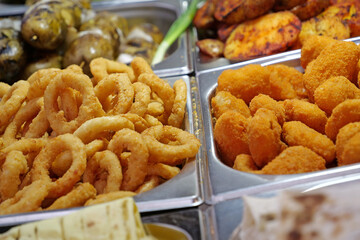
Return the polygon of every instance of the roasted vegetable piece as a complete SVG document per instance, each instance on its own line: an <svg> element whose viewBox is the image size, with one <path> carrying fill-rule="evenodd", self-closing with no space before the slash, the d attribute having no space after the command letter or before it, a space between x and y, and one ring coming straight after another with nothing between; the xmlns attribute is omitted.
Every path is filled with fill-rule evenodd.
<svg viewBox="0 0 360 240"><path fill-rule="evenodd" d="M298 16L301 21L305 21L311 18L316 16L326 9L330 4L330 1L328 0L307 0L304 4L300 5L297 6L292 9L291 8L291 12Z"/></svg>
<svg viewBox="0 0 360 240"><path fill-rule="evenodd" d="M253 19L266 13L274 6L275 0L219 0L217 4L215 9L214 16L218 21L227 23L228 24L232 24L239 23L243 22L247 20Z"/></svg>
<svg viewBox="0 0 360 240"><path fill-rule="evenodd" d="M13 83L16 79L15 78L20 72L25 64L26 60L26 54L25 45L21 37L20 32L15 30L11 28L0 28L0 81L9 83Z"/></svg>
<svg viewBox="0 0 360 240"><path fill-rule="evenodd" d="M274 10L276 11L289 10L299 5L303 4L308 1L306 0L276 0L273 9Z"/></svg>
<svg viewBox="0 0 360 240"><path fill-rule="evenodd" d="M219 26L217 32L217 36L221 41L225 42L228 37L229 37L231 33L238 25L239 24L235 24L229 25L224 24Z"/></svg>
<svg viewBox="0 0 360 240"><path fill-rule="evenodd" d="M202 7L199 8L196 13L194 17L193 22L194 26L199 29L204 28L210 28L214 27L212 26L215 22L214 14L216 5L216 0L207 0Z"/></svg>
<svg viewBox="0 0 360 240"><path fill-rule="evenodd" d="M219 57L223 55L224 45L225 44L221 41L216 39L204 39L196 42L196 44L199 48L200 52L212 57Z"/></svg>
<svg viewBox="0 0 360 240"><path fill-rule="evenodd" d="M230 35L226 42L224 52L224 56L228 59L235 61L241 61L276 53L286 50L294 44L300 31L301 25L301 21L295 15L288 11L284 11L282 12L270 13L256 19L245 22L239 25Z"/></svg>

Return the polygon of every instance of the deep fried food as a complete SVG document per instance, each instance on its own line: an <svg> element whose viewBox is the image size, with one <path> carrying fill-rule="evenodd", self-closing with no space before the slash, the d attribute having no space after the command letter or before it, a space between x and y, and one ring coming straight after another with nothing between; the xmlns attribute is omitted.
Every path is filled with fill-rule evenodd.
<svg viewBox="0 0 360 240"><path fill-rule="evenodd" d="M285 110L283 105L273 99L269 96L264 94L259 94L250 101L249 107L251 114L254 115L258 109L263 108L274 111L275 114L277 118L278 123L282 126L285 121Z"/></svg>
<svg viewBox="0 0 360 240"><path fill-rule="evenodd" d="M2 98L10 88L11 86L9 84L2 82L0 82L0 98Z"/></svg>
<svg viewBox="0 0 360 240"><path fill-rule="evenodd" d="M138 115L142 118L147 111L150 101L150 97L151 91L150 87L143 83L139 82L134 82L136 83L133 83L134 92L135 92L134 98L134 102L132 104L130 108L129 113L133 113Z"/></svg>
<svg viewBox="0 0 360 240"><path fill-rule="evenodd" d="M260 173L258 168L252 158L251 155L247 154L239 154L236 158L234 162L233 169L235 169L241 171L252 173Z"/></svg>
<svg viewBox="0 0 360 240"><path fill-rule="evenodd" d="M335 141L336 137L338 133L341 128L349 123L354 122L360 121L360 99L352 99L350 100L346 100L335 107L325 126L325 132L328 137L334 141Z"/></svg>
<svg viewBox="0 0 360 240"><path fill-rule="evenodd" d="M29 89L27 93L27 99L30 100L34 98L40 97L44 95L44 92L46 88L51 81L61 70L57 68L49 68L45 69L41 69L33 73L26 81L30 84Z"/></svg>
<svg viewBox="0 0 360 240"><path fill-rule="evenodd" d="M301 146L291 146L283 151L274 159L268 164L262 168L261 173L266 174L293 174L309 172L317 171L326 169L325 165L326 161L320 156L311 150L305 147Z"/></svg>
<svg viewBox="0 0 360 240"><path fill-rule="evenodd" d="M139 79L137 78L143 73L153 73L153 70L152 70L150 65L149 64L144 58L140 57L134 57L130 64L132 69L133 69L135 77L135 81ZM134 82L133 80L132 82Z"/></svg>
<svg viewBox="0 0 360 240"><path fill-rule="evenodd" d="M154 164L149 164L147 168L148 172L147 174L150 175L160 176L162 178L167 180L172 178L179 174L180 170L179 168L175 166L171 166L166 164L160 163L156 163Z"/></svg>
<svg viewBox="0 0 360 240"><path fill-rule="evenodd" d="M296 69L282 64L277 64L275 65L270 65L265 67L271 72L269 77L270 87L270 95L273 99L277 100L281 100L297 98L307 98L307 94L303 84L303 74Z"/></svg>
<svg viewBox="0 0 360 240"><path fill-rule="evenodd" d="M233 166L236 156L240 154L250 154L249 146L249 142L247 133L248 123L248 119L244 117L241 113L231 111L227 111L219 117L215 125L213 135L222 160L225 164L231 167Z"/></svg>
<svg viewBox="0 0 360 240"><path fill-rule="evenodd" d="M183 121L185 113L185 110L187 98L187 87L185 81L182 79L178 79L180 80L176 80L173 86L175 92L175 96L173 105L170 116L169 115L168 121L168 125L179 128L181 128Z"/></svg>
<svg viewBox="0 0 360 240"><path fill-rule="evenodd" d="M249 149L253 160L258 167L260 168L264 166L277 156L286 146L281 140L281 127L277 120L274 111L263 108L260 108L250 120L249 122L248 129Z"/></svg>
<svg viewBox="0 0 360 240"><path fill-rule="evenodd" d="M162 181L160 177L158 176L152 175L147 177L142 185L135 191L137 194L145 192L153 189L159 185L160 185Z"/></svg>
<svg viewBox="0 0 360 240"><path fill-rule="evenodd" d="M302 146L306 147L310 149L325 159L327 163L331 163L335 158L335 145L327 136L320 133L309 127L301 122L297 121L292 121L284 123L283 128L282 136L285 142L290 146Z"/></svg>
<svg viewBox="0 0 360 240"><path fill-rule="evenodd" d="M289 100L284 100L284 104L286 119L288 121L299 121L303 123L317 131L321 133L325 133L325 126L328 119L324 111L323 111L316 105L305 101L294 99Z"/></svg>
<svg viewBox="0 0 360 240"><path fill-rule="evenodd" d="M354 136L349 139L343 147L342 151L338 165L341 166L360 162L360 134L358 131Z"/></svg>
<svg viewBox="0 0 360 240"><path fill-rule="evenodd" d="M218 91L215 96L211 99L211 104L213 116L217 119L225 112L228 111L233 111L241 113L246 118L251 116L249 108L243 100L232 95L230 92L226 91Z"/></svg>
<svg viewBox="0 0 360 240"><path fill-rule="evenodd" d="M251 64L235 70L231 69L223 71L218 78L218 84L216 92L223 91L227 91L236 97L242 99L248 105L251 99L261 93L266 94L270 94L270 86L269 81L270 73L268 69L263 67L260 65Z"/></svg>
<svg viewBox="0 0 360 240"><path fill-rule="evenodd" d="M97 195L94 199L89 199L89 200L85 202L84 206L89 206L91 205L103 203L111 201L122 198L128 197L132 197L137 194L136 193L129 191L118 191L114 192L111 192Z"/></svg>
<svg viewBox="0 0 360 240"><path fill-rule="evenodd" d="M357 151L355 149L351 150L352 147L359 148L359 146L351 146L358 140L354 140L351 142L349 142L352 138L360 132L360 122L353 122L355 123L350 123L341 128L338 133L336 139L336 153L337 161L339 166L345 165L357 162L360 160L357 155L352 154ZM347 151L343 154L346 147ZM351 154L351 156L348 155ZM353 157L356 156L355 158Z"/></svg>
<svg viewBox="0 0 360 240"><path fill-rule="evenodd" d="M239 24L226 40L224 52L225 59L226 58L233 61L243 61L262 56L270 55L281 52L287 49L295 43L301 28L301 21L297 16L288 11L281 11L283 12L270 13L255 19Z"/></svg>
<svg viewBox="0 0 360 240"><path fill-rule="evenodd" d="M314 100L316 105L330 116L334 108L339 104L343 102L348 99L356 99L360 98L360 89L358 88L346 78L342 76L337 76L339 77L334 77L330 78L324 82L315 90L314 95Z"/></svg>
<svg viewBox="0 0 360 240"><path fill-rule="evenodd" d="M357 64L359 60L360 54L360 49L355 43L351 42L338 41L336 44L332 44L324 48L321 52L317 58L308 64L303 77L304 81L304 85L308 93L309 99L313 102L313 95L317 87L325 81L331 77L340 76L344 76L352 82L357 81L356 77Z"/></svg>

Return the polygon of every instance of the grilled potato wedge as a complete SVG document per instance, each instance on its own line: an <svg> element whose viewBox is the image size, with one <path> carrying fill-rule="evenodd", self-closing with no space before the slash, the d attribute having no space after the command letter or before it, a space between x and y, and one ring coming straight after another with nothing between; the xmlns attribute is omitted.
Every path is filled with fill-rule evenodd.
<svg viewBox="0 0 360 240"><path fill-rule="evenodd" d="M223 54L224 44L222 41L215 39L204 39L196 42L196 44L200 51L201 52L209 56L214 58L217 57L221 57Z"/></svg>
<svg viewBox="0 0 360 240"><path fill-rule="evenodd" d="M194 26L199 29L204 28L211 28L215 21L214 15L216 3L216 0L207 0L204 4L203 6L202 6L197 10L195 15L193 21Z"/></svg>
<svg viewBox="0 0 360 240"><path fill-rule="evenodd" d="M230 24L240 23L260 16L268 12L274 6L275 0L218 0L215 11L214 16L218 21L223 22Z"/></svg>
<svg viewBox="0 0 360 240"><path fill-rule="evenodd" d="M283 51L284 51L293 45L297 38L301 28L301 22L297 16L288 11L281 11L283 12L270 13L256 19L248 21L238 25L238 26L230 35L226 42L224 52L224 56L228 59L235 61L241 61L263 56L269 55Z"/></svg>
<svg viewBox="0 0 360 240"><path fill-rule="evenodd" d="M273 8L274 12L275 11L289 10L299 5L303 4L308 0L276 0L275 4Z"/></svg>
<svg viewBox="0 0 360 240"><path fill-rule="evenodd" d="M310 19L311 18L316 16L326 9L330 4L330 0L307 0L304 4L300 5L297 6L292 9L291 8L291 12L298 16L301 21L305 21Z"/></svg>

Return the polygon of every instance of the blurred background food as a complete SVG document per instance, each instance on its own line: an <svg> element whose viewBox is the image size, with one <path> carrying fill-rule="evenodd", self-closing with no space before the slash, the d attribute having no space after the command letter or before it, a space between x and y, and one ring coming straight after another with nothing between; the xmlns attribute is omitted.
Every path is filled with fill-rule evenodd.
<svg viewBox="0 0 360 240"><path fill-rule="evenodd" d="M356 0L265 0L257 1L243 0L239 1L231 0L205 0L198 9L193 21L193 23L197 30L198 40L196 44L199 50L201 56L205 56L215 58L224 57L234 62L242 61L281 52L288 50L300 49L305 39L312 35L327 36L336 39L341 40L353 37L360 36L360 2Z"/></svg>

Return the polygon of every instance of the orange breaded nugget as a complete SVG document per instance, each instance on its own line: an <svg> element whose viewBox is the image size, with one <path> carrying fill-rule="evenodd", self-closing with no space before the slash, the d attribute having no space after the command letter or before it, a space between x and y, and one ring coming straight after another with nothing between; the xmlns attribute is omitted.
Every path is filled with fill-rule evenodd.
<svg viewBox="0 0 360 240"><path fill-rule="evenodd" d="M249 108L243 100L235 97L230 92L224 91L220 91L216 93L216 94L211 100L211 104L213 116L217 119L225 112L230 110L238 112L242 114L246 117L250 117L251 116Z"/></svg>
<svg viewBox="0 0 360 240"><path fill-rule="evenodd" d="M339 76L344 76L352 82L356 81L357 68L357 64L359 60L360 54L360 49L355 43L351 42L338 41L325 47L320 53L318 57L307 65L303 78L304 80L304 85L308 93L309 99L313 102L313 96L315 91L318 86L328 79L332 77Z"/></svg>
<svg viewBox="0 0 360 240"><path fill-rule="evenodd" d="M236 156L240 154L248 154L250 153L249 149L247 131L248 123L248 119L244 117L241 113L231 111L227 111L219 117L215 125L214 130L214 138L221 156L222 161L227 165L231 167L233 166Z"/></svg>
<svg viewBox="0 0 360 240"><path fill-rule="evenodd" d="M260 65L251 64L235 70L229 69L222 72L218 78L218 82L217 91L227 91L236 97L244 100L248 105L252 98L261 93L268 94L270 91L269 81L270 71Z"/></svg>
<svg viewBox="0 0 360 240"><path fill-rule="evenodd" d="M252 173L259 173L259 171L252 158L251 155L245 154L239 154L236 158L234 162L233 169L235 169L241 171Z"/></svg>
<svg viewBox="0 0 360 240"><path fill-rule="evenodd" d="M271 65L264 67L271 72L269 80L270 84L270 96L276 100L281 100L297 98L307 98L307 93L303 83L303 73L292 67L287 66L282 64L278 64L274 65Z"/></svg>
<svg viewBox="0 0 360 240"><path fill-rule="evenodd" d="M282 125L285 121L285 110L283 105L270 97L270 96L263 94L259 94L252 99L249 105L249 108L252 115L254 115L258 109L263 108L265 108L274 111L275 114L277 118L279 124Z"/></svg>
<svg viewBox="0 0 360 240"><path fill-rule="evenodd" d="M310 62L317 58L322 50L327 46L334 43L336 43L339 41L329 37L325 36L313 35L307 38L303 43L302 47L301 48L301 59L300 57L301 66L305 69Z"/></svg>
<svg viewBox="0 0 360 240"><path fill-rule="evenodd" d="M327 163L331 163L335 158L335 145L327 136L320 133L309 127L301 122L297 121L292 121L284 123L283 128L282 136L285 142L290 146L302 146L306 147L310 149L325 159Z"/></svg>
<svg viewBox="0 0 360 240"><path fill-rule="evenodd" d="M283 151L273 160L260 171L264 174L292 174L310 172L326 169L325 164L325 160L320 156L311 150L305 147L301 146L293 146L287 148Z"/></svg>
<svg viewBox="0 0 360 240"><path fill-rule="evenodd" d="M331 115L333 109L339 104L347 99L351 99L360 98L360 89L358 88L346 78L342 76L338 76L330 78L324 82L315 90L314 95L314 100L317 106L321 109L327 113L327 115Z"/></svg>
<svg viewBox="0 0 360 240"><path fill-rule="evenodd" d="M248 131L249 147L251 155L256 165L260 168L264 166L273 159L285 148L285 144L281 140L281 127L277 121L274 111L263 108L260 108L250 120L249 122Z"/></svg>
<svg viewBox="0 0 360 240"><path fill-rule="evenodd" d="M360 99L353 99L349 100L346 100L338 105L333 109L332 113L327 122L325 126L325 132L328 137L332 140L335 141L336 138L338 133L341 128L349 123L354 122L360 121Z"/></svg>
<svg viewBox="0 0 360 240"><path fill-rule="evenodd" d="M353 122L355 123L350 123L341 128L338 133L336 139L336 154L337 158L338 166L346 165L350 163L354 163L353 162L351 158L350 160L348 155L343 155L344 149L350 139L360 132L360 122ZM347 153L349 153L349 150L347 150ZM360 146L357 147L360 148Z"/></svg>
<svg viewBox="0 0 360 240"><path fill-rule="evenodd" d="M327 122L327 117L324 111L323 111L316 105L305 101L294 99L286 100L283 102L285 110L286 120L289 121L299 121L303 123L317 131L321 133L325 133L325 126Z"/></svg>
<svg viewBox="0 0 360 240"><path fill-rule="evenodd" d="M360 132L357 133L347 141L343 148L343 150L339 160L338 163L339 166L351 164L360 162Z"/></svg>

